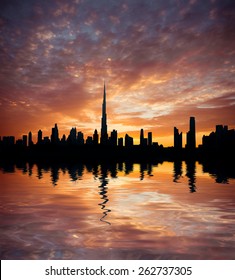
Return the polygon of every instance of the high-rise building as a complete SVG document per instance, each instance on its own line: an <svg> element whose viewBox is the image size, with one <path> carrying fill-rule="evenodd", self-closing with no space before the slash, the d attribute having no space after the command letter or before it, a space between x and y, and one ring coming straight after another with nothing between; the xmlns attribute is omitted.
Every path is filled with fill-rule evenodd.
<svg viewBox="0 0 235 280"><path fill-rule="evenodd" d="M118 138L118 145L119 147L123 147L123 137L119 137L121 138Z"/></svg>
<svg viewBox="0 0 235 280"><path fill-rule="evenodd" d="M77 140L76 142L77 138L77 136L76 127L75 127L71 129L70 132L69 136L68 137L68 142L71 144L76 144Z"/></svg>
<svg viewBox="0 0 235 280"><path fill-rule="evenodd" d="M196 134L195 123L195 119L194 117L190 117L190 121L189 124L190 128L188 132L187 133L187 139L186 139L187 141L186 148L192 150L196 148Z"/></svg>
<svg viewBox="0 0 235 280"><path fill-rule="evenodd" d="M182 131L180 134L179 131L175 126L174 128L174 148L178 150L181 149L182 149Z"/></svg>
<svg viewBox="0 0 235 280"><path fill-rule="evenodd" d="M152 132L148 132L148 146L152 146Z"/></svg>
<svg viewBox="0 0 235 280"><path fill-rule="evenodd" d="M108 142L108 137L107 126L107 122L106 105L106 93L105 82L104 84L104 90L103 97L102 110L101 127L101 135L100 142L102 145L106 145Z"/></svg>
<svg viewBox="0 0 235 280"><path fill-rule="evenodd" d="M22 142L23 146L27 146L27 135L23 135L22 137L22 141L24 142Z"/></svg>
<svg viewBox="0 0 235 280"><path fill-rule="evenodd" d="M146 138L144 138L144 131L142 128L140 131L140 146L147 146L148 139Z"/></svg>
<svg viewBox="0 0 235 280"><path fill-rule="evenodd" d="M78 145L84 145L84 135L80 130L77 134L77 141Z"/></svg>
<svg viewBox="0 0 235 280"><path fill-rule="evenodd" d="M32 133L31 130L28 134L28 146L32 146L33 144L32 137Z"/></svg>
<svg viewBox="0 0 235 280"><path fill-rule="evenodd" d="M140 131L140 145L143 146L144 144L144 131L142 128Z"/></svg>
<svg viewBox="0 0 235 280"><path fill-rule="evenodd" d="M64 144L66 143L66 135L64 133L61 139L61 143Z"/></svg>
<svg viewBox="0 0 235 280"><path fill-rule="evenodd" d="M98 133L96 128L93 135L93 143L94 145L98 145L98 140L99 138Z"/></svg>
<svg viewBox="0 0 235 280"><path fill-rule="evenodd" d="M113 146L117 146L117 140L118 142L117 138L118 140L117 130L113 130L111 133L110 140L110 144Z"/></svg>
<svg viewBox="0 0 235 280"><path fill-rule="evenodd" d="M130 137L127 133L125 136L125 145L126 147L130 147L134 145L134 142L132 137Z"/></svg>
<svg viewBox="0 0 235 280"><path fill-rule="evenodd" d="M59 133L58 128L56 123L53 129L52 127L51 142L52 143L58 143L59 141Z"/></svg>
<svg viewBox="0 0 235 280"><path fill-rule="evenodd" d="M38 131L37 144L41 144L43 141L42 134L42 130L40 130Z"/></svg>

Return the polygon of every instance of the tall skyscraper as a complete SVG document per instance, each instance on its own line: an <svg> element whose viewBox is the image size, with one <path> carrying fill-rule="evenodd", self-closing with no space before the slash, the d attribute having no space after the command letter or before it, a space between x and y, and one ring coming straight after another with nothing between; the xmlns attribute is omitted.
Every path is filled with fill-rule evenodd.
<svg viewBox="0 0 235 280"><path fill-rule="evenodd" d="M152 132L148 132L148 146L152 146Z"/></svg>
<svg viewBox="0 0 235 280"><path fill-rule="evenodd" d="M95 129L93 136L93 143L94 145L98 145L98 138L99 138L97 130Z"/></svg>
<svg viewBox="0 0 235 280"><path fill-rule="evenodd" d="M22 138L22 140L23 146L27 146L27 135L23 135Z"/></svg>
<svg viewBox="0 0 235 280"><path fill-rule="evenodd" d="M127 134L125 136L125 145L126 147L130 147L134 145L133 138L131 137Z"/></svg>
<svg viewBox="0 0 235 280"><path fill-rule="evenodd" d="M76 127L72 128L70 131L69 138L69 142L73 144L75 144L77 139L77 132Z"/></svg>
<svg viewBox="0 0 235 280"><path fill-rule="evenodd" d="M190 128L188 132L187 133L187 143L186 147L191 150L196 148L196 134L195 123L195 119L194 117L190 117L190 121L189 124Z"/></svg>
<svg viewBox="0 0 235 280"><path fill-rule="evenodd" d="M140 145L143 146L144 144L144 131L142 128L140 131Z"/></svg>
<svg viewBox="0 0 235 280"><path fill-rule="evenodd" d="M51 142L52 143L58 143L59 141L59 133L58 128L56 123L53 129L52 127Z"/></svg>
<svg viewBox="0 0 235 280"><path fill-rule="evenodd" d="M77 134L77 141L78 145L84 145L84 135L80 130Z"/></svg>
<svg viewBox="0 0 235 280"><path fill-rule="evenodd" d="M144 131L142 128L140 131L140 146L147 146L148 139L146 138L144 138Z"/></svg>
<svg viewBox="0 0 235 280"><path fill-rule="evenodd" d="M177 151L178 150L182 149L182 131L180 134L179 131L175 126L174 128L174 147Z"/></svg>
<svg viewBox="0 0 235 280"><path fill-rule="evenodd" d="M42 136L42 130L39 130L38 133L37 144L42 144L43 141Z"/></svg>
<svg viewBox="0 0 235 280"><path fill-rule="evenodd" d="M105 82L104 84L104 88L103 99L102 110L101 127L101 137L100 142L102 145L106 145L108 142L107 124L107 120L106 107L106 93Z"/></svg>
<svg viewBox="0 0 235 280"><path fill-rule="evenodd" d="M118 137L117 130L113 130L111 133L111 135L109 141L110 143L109 144L113 146L117 146L117 143L118 139L117 141Z"/></svg>
<svg viewBox="0 0 235 280"><path fill-rule="evenodd" d="M28 134L28 146L32 146L33 144L32 137L32 133L31 130Z"/></svg>

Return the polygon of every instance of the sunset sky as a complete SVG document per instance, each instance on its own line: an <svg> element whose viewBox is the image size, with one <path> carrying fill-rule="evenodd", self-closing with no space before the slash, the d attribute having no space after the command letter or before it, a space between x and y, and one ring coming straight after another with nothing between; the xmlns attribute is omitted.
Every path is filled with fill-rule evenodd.
<svg viewBox="0 0 235 280"><path fill-rule="evenodd" d="M235 1L231 0L89 0L50 0L46 1L30 0L0 0L0 136L14 135L18 138L32 130L34 143L39 129L43 129L43 136L50 136L52 127L57 122L60 134L68 135L71 128L76 127L88 137L96 128L100 135L102 101L104 79L106 84L107 100L108 130L118 129L119 137L127 133L135 138L135 144L139 143L139 130L144 127L146 137L148 131L153 131L153 140L167 146L173 145L173 127L176 126L185 135L189 128L189 116L196 117L197 144L200 144L202 135L214 130L216 124L228 125L230 129L235 127Z"/></svg>

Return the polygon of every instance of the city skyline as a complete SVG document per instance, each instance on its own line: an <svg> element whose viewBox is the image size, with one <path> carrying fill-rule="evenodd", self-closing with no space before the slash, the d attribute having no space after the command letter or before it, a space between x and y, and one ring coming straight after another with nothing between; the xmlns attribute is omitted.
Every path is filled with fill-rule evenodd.
<svg viewBox="0 0 235 280"><path fill-rule="evenodd" d="M185 148L189 151L193 151L198 147L203 147L209 150L212 148L215 149L219 149L229 147L233 149L235 146L235 129L229 129L228 125L215 124L216 130L209 133L209 135L203 135L200 144L197 144L197 140L196 121L194 116L190 116L189 121L189 130L186 132L180 132L177 127L173 127L173 145L169 146L165 146L157 141L152 140L157 138L153 136L152 131L148 131L146 138L145 128L141 128L139 132L139 141L136 142L132 135L125 134L125 137L120 136L118 131L114 129L109 132L107 123L108 121L106 103L106 86L104 81L102 108L101 106L101 114L100 135L96 127L92 135L84 135L83 131L79 130L76 126L71 128L69 134L60 135L57 123L51 129L51 135L43 135L43 132L40 128L37 133L37 139L33 139L32 130L17 140L14 135L2 136L0 134L0 144L6 147L16 144L18 146L30 147L34 145L50 144L55 145L61 144L64 145L93 145L109 146L130 147L138 145L143 148L146 147L174 147L175 151L179 151L183 148ZM183 138L184 134L186 139L185 145L183 145Z"/></svg>
<svg viewBox="0 0 235 280"><path fill-rule="evenodd" d="M108 94L108 103L107 110L109 131L117 130L120 137L125 137L126 133L134 138L134 142L138 145L140 129L144 128L146 134L152 131L152 141L171 147L174 142L173 133L174 126L183 134L183 146L185 146L189 117L194 116L197 121L197 145L202 143L202 135L208 135L219 124L235 128L235 83L234 79L235 67L235 31L233 27L235 18L235 4L229 0L215 0L155 1L100 1L60 0L44 3L32 0L17 1L12 0L0 2L0 58L2 66L0 70L0 135L14 135L19 138L31 131L34 138L40 128L45 135L50 135L52 126L57 123L61 134L68 135L71 127L76 127L84 133L85 137L93 134L94 130L100 128L100 105L102 101L101 93L103 89L102 82L105 78Z"/></svg>

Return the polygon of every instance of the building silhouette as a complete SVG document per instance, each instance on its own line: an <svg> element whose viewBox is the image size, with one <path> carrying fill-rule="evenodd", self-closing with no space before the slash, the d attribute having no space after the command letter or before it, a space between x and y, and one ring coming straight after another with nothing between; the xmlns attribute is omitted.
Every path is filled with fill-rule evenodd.
<svg viewBox="0 0 235 280"><path fill-rule="evenodd" d="M84 145L84 135L80 130L77 134L77 141L78 145Z"/></svg>
<svg viewBox="0 0 235 280"><path fill-rule="evenodd" d="M144 131L142 128L140 131L140 145L143 146L144 144Z"/></svg>
<svg viewBox="0 0 235 280"><path fill-rule="evenodd" d="M118 145L119 147L123 147L124 143L123 142L123 137L119 137L121 138L118 138Z"/></svg>
<svg viewBox="0 0 235 280"><path fill-rule="evenodd" d="M61 144L64 144L62 145L66 144L66 135L64 133L61 139Z"/></svg>
<svg viewBox="0 0 235 280"><path fill-rule="evenodd" d="M32 133L31 130L28 134L28 146L32 146L33 144L32 137Z"/></svg>
<svg viewBox="0 0 235 280"><path fill-rule="evenodd" d="M117 143L118 139L117 141L118 137L117 130L113 130L111 133L111 135L109 141L111 146L117 146Z"/></svg>
<svg viewBox="0 0 235 280"><path fill-rule="evenodd" d="M99 140L99 136L96 128L93 135L93 143L94 145L98 145Z"/></svg>
<svg viewBox="0 0 235 280"><path fill-rule="evenodd" d="M93 140L92 136L88 136L86 140L86 145L92 145L93 144Z"/></svg>
<svg viewBox="0 0 235 280"><path fill-rule="evenodd" d="M50 143L50 138L47 136L46 135L43 139L43 144L50 144L51 142Z"/></svg>
<svg viewBox="0 0 235 280"><path fill-rule="evenodd" d="M235 146L235 130L233 129L231 129L229 130L227 125L223 126L224 125L216 125L216 129L213 133L212 131L209 136L207 136L203 135L202 142L202 147L206 150L213 150L218 151L229 150L233 150Z"/></svg>
<svg viewBox="0 0 235 280"><path fill-rule="evenodd" d="M186 147L186 148L190 150L194 150L196 147L196 134L195 123L195 119L194 117L190 117L189 126L189 131L187 132Z"/></svg>
<svg viewBox="0 0 235 280"><path fill-rule="evenodd" d="M42 130L40 130L38 131L37 142L38 144L42 144L43 140L42 134Z"/></svg>
<svg viewBox="0 0 235 280"><path fill-rule="evenodd" d="M147 138L144 138L144 131L142 128L140 131L140 146L147 146Z"/></svg>
<svg viewBox="0 0 235 280"><path fill-rule="evenodd" d="M152 132L148 132L148 144L147 142L148 146L152 146L153 142L152 141Z"/></svg>
<svg viewBox="0 0 235 280"><path fill-rule="evenodd" d="M3 136L2 142L4 147L6 147L11 146L15 144L15 137L13 136Z"/></svg>
<svg viewBox="0 0 235 280"><path fill-rule="evenodd" d="M132 136L131 138L127 133L125 136L125 146L128 147L132 147L134 145L133 140Z"/></svg>
<svg viewBox="0 0 235 280"><path fill-rule="evenodd" d="M70 131L70 133L68 137L68 142L71 144L76 144L77 142L77 137L76 126L74 129L73 127Z"/></svg>
<svg viewBox="0 0 235 280"><path fill-rule="evenodd" d="M52 127L51 142L53 144L58 144L60 140L59 139L59 133L58 128L56 123L53 129Z"/></svg>
<svg viewBox="0 0 235 280"><path fill-rule="evenodd" d="M23 135L22 140L22 145L26 147L27 145L27 139L28 139L27 135ZM19 145L19 142L18 143Z"/></svg>
<svg viewBox="0 0 235 280"><path fill-rule="evenodd" d="M180 134L179 131L175 126L174 128L174 147L177 151L178 150L182 149L182 131Z"/></svg>
<svg viewBox="0 0 235 280"><path fill-rule="evenodd" d="M103 101L102 105L102 109L101 126L101 134L100 143L103 145L107 145L108 141L107 123L106 104L106 93L105 82L104 84Z"/></svg>

